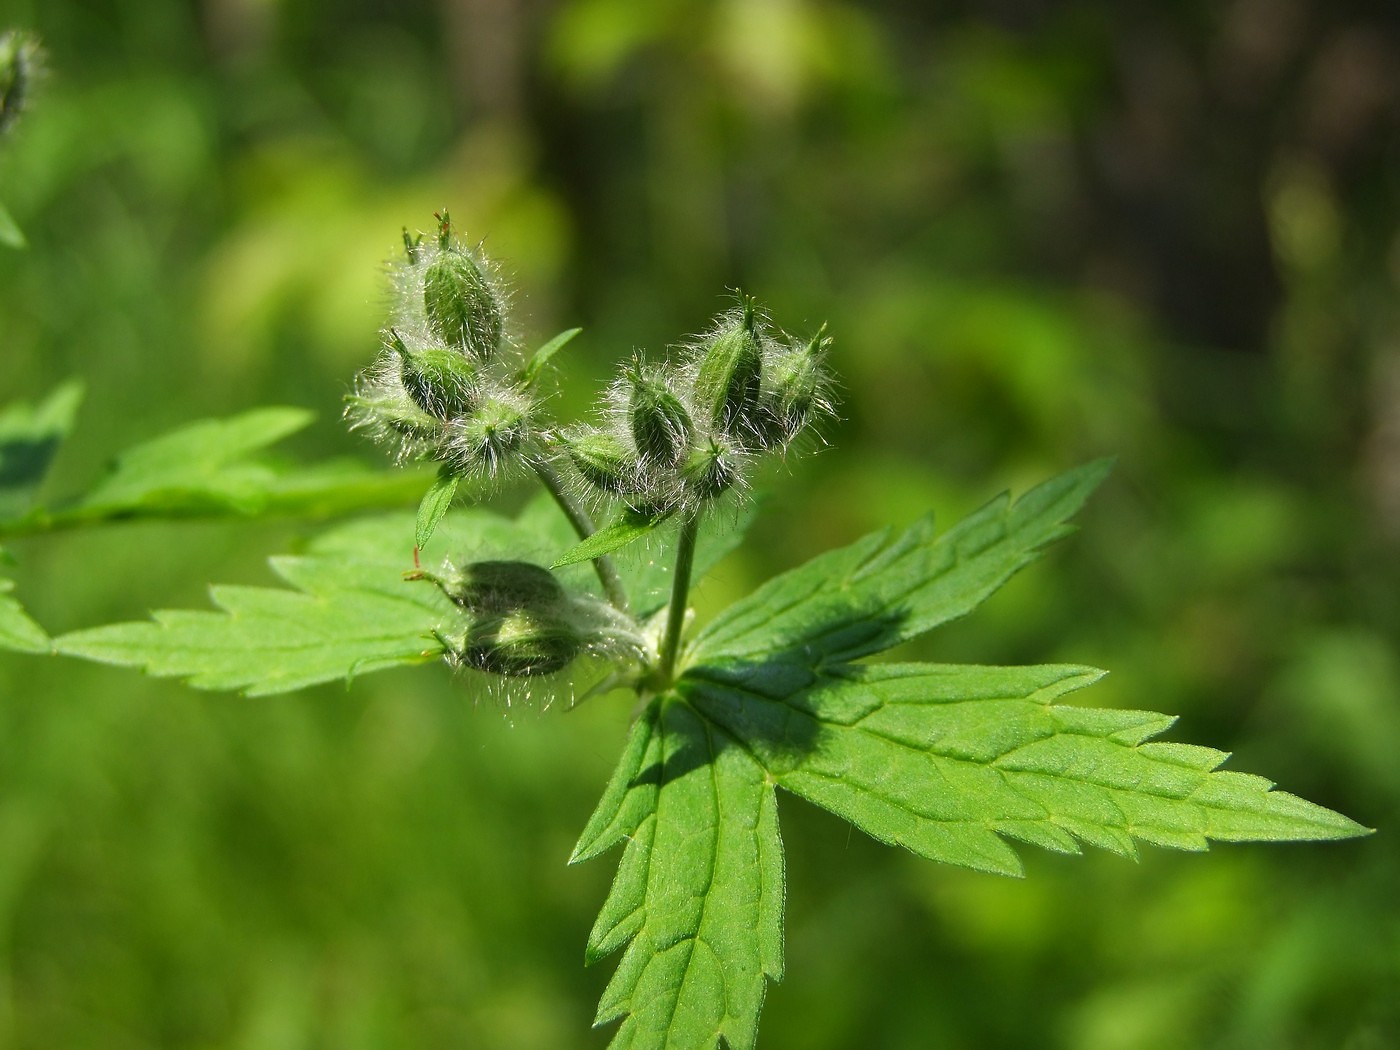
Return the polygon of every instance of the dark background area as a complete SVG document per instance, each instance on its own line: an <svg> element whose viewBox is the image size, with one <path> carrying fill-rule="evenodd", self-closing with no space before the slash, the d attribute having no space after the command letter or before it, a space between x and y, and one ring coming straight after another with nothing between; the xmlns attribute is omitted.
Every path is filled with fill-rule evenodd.
<svg viewBox="0 0 1400 1050"><path fill-rule="evenodd" d="M1374 838L1327 846L1219 847L1206 856L1027 856L1025 881L954 872L882 847L789 797L780 810L789 854L788 978L770 991L759 1042L773 1048L1378 1048L1400 1042L1400 858L1393 822L1400 786L1400 13L1393 4L1281 0L1148 3L844 3L809 0L328 3L321 0L0 1L0 27L29 27L45 40L49 71L17 131L0 143L0 196L31 240L27 252L0 250L0 401L35 399L73 375L88 387L79 429L59 460L50 496L82 489L114 450L190 419L279 402L315 408L321 422L290 444L296 456L379 455L339 424L341 396L376 351L384 265L403 225L425 229L442 206L514 274L517 332L528 343L580 323L558 415L583 415L619 358L696 332L742 286L794 332L830 322L843 413L822 453L772 474L765 518L698 596L709 611L814 552L934 508L946 523L992 496L1105 454L1119 464L1070 539L969 618L907 648L920 659L1092 663L1114 671L1079 701L1180 714L1173 738L1229 749L1243 769L1382 829ZM212 696L114 669L9 655L0 660L0 1048L603 1047L587 1026L611 966L582 968L583 941L611 876L610 862L563 865L620 748L629 709L620 696L544 713L474 698L442 668L394 672L283 698ZM205 603L207 582L269 583L264 558L299 543L309 524L138 526L12 544L20 596L51 632Z"/></svg>

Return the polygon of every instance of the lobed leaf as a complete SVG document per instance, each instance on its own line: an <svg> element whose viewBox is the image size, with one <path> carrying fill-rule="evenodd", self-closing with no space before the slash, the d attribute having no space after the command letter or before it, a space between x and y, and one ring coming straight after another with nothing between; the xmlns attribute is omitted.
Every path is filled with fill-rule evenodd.
<svg viewBox="0 0 1400 1050"><path fill-rule="evenodd" d="M1058 705L1057 699L1096 680L1103 672L1075 666L1001 667L920 664L836 665L813 671L794 665L731 663L690 669L681 683L682 693L703 718L744 744L781 787L841 816L881 841L901 845L929 859L1002 874L1021 874L1020 860L1004 840L1013 839L1059 852L1078 853L1081 842L1135 857L1136 840L1186 850L1205 850L1209 841L1335 840L1365 834L1368 829L1336 813L1273 788L1265 778L1217 769L1228 755L1209 748L1149 741L1173 724L1172 718L1150 712L1090 709Z"/></svg>
<svg viewBox="0 0 1400 1050"><path fill-rule="evenodd" d="M262 454L271 445L307 426L313 415L301 409L271 407L228 418L199 421L135 446L118 455L105 475L91 490L70 504L44 514L49 526L117 519L266 514L270 513L326 515L412 498L422 483L416 474L377 472L351 461L335 461L311 467L293 467L270 460Z"/></svg>
<svg viewBox="0 0 1400 1050"><path fill-rule="evenodd" d="M869 535L848 546L821 555L773 579L717 617L696 638L688 658L695 663L725 658L778 658L810 663L846 661L879 652L971 611L1022 567L1034 560L1044 546L1072 530L1066 523L1103 479L1112 464L1105 460L1079 467L1030 490L1013 504L1005 493L938 537L928 516L896 536L887 530Z"/></svg>
<svg viewBox="0 0 1400 1050"><path fill-rule="evenodd" d="M760 766L712 723L672 697L660 697L634 725L622 760L572 859L584 860L625 841L626 847L613 885L588 941L587 958L590 963L626 946L618 968L602 997L594 1024L622 1020L611 1046L616 1050L665 1047L671 1050L712 1050L722 1044L737 1050L752 1048L767 979L782 979L783 860L773 787Z"/></svg>
<svg viewBox="0 0 1400 1050"><path fill-rule="evenodd" d="M394 514L348 524L322 535L303 556L272 558L274 572L297 589L216 585L210 594L219 611L158 611L151 621L109 625L61 635L52 644L59 653L107 663L139 667L152 675L182 677L198 688L241 690L253 695L276 693L432 658L442 652L433 632L458 614L436 586L403 580L403 571L411 566L412 514ZM443 522L441 530L455 557L463 561L515 556L535 540L512 520L475 509Z"/></svg>

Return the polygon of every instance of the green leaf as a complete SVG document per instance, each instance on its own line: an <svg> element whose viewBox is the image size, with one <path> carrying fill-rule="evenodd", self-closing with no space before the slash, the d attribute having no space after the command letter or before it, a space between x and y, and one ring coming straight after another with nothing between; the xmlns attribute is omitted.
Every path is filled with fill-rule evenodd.
<svg viewBox="0 0 1400 1050"><path fill-rule="evenodd" d="M284 692L389 667L423 662L440 654L441 646L432 632L454 621L458 613L435 585L402 579L404 570L411 567L412 515L394 514L352 523L322 535L303 556L271 558L274 572L297 589L216 585L210 593L220 611L159 611L152 621L116 624L68 633L54 640L54 648L62 654L142 669L153 675L185 678L197 688L240 690L256 695ZM440 530L456 557L466 560L513 557L533 544L532 537L513 522L485 511L468 510L443 523Z"/></svg>
<svg viewBox="0 0 1400 1050"><path fill-rule="evenodd" d="M75 502L47 514L49 526L81 524L115 519L274 514L328 515L411 499L421 486L421 474L376 472L350 461L334 461L310 467L291 467L260 456L268 446L304 428L313 417L308 411L272 406L228 418L198 421L121 452L99 484Z"/></svg>
<svg viewBox="0 0 1400 1050"><path fill-rule="evenodd" d="M46 632L25 613L20 603L9 594L14 585L12 580L0 577L0 648L33 653L49 652L50 642Z"/></svg>
<svg viewBox="0 0 1400 1050"><path fill-rule="evenodd" d="M576 327L560 332L537 350L520 373L519 380L526 385L532 385L537 382L545 366L554 355L581 333L582 329Z"/></svg>
<svg viewBox="0 0 1400 1050"><path fill-rule="evenodd" d="M420 550L425 547L442 518L446 514L457 491L459 479L457 474L442 470L423 498L418 509L415 527L415 543Z"/></svg>
<svg viewBox="0 0 1400 1050"><path fill-rule="evenodd" d="M1217 769L1228 755L1209 748L1149 741L1172 725L1174 718L1148 712L1076 708L1055 703L1061 696L1095 681L1103 672L1075 666L1004 667L910 664L832 666L815 673L796 665L738 663L690 669L680 687L696 711L754 755L781 787L843 817L880 841L903 846L929 859L1001 874L1020 875L1021 862L1004 840L1013 839L1064 853L1078 853L1080 842L1135 857L1137 841L1187 850L1205 850L1209 841L1266 841L1340 839L1366 834L1368 829L1341 815L1279 790L1261 777Z"/></svg>
<svg viewBox="0 0 1400 1050"><path fill-rule="evenodd" d="M688 659L700 663L726 657L784 656L806 662L849 660L876 653L971 611L1016 572L1035 559L1044 546L1072 531L1065 523L1103 479L1112 464L1105 460L1085 465L1035 487L1013 504L1005 493L938 537L929 516L898 535L885 530L823 555L773 579L717 617L697 636Z"/></svg>
<svg viewBox="0 0 1400 1050"><path fill-rule="evenodd" d="M23 249L27 247L27 241L22 231L17 224L6 207L0 202L0 244L16 249Z"/></svg>
<svg viewBox="0 0 1400 1050"><path fill-rule="evenodd" d="M600 529L567 551L553 562L552 568L556 569L576 563L592 560L611 553L647 535L668 518L670 514L650 515L628 508L614 522Z"/></svg>
<svg viewBox="0 0 1400 1050"><path fill-rule="evenodd" d="M773 787L758 764L735 742L672 696L656 699L634 726L622 762L572 858L579 861L626 842L619 871L588 941L587 960L593 962L626 946L619 965L600 1002L594 1025L622 1019L611 1047L712 1050L721 1043L736 1050L752 1048L767 981L782 979L783 860Z"/></svg>
<svg viewBox="0 0 1400 1050"><path fill-rule="evenodd" d="M78 407L82 399L82 385L76 382L68 382L58 387L43 401L35 405L13 403L0 410L0 521L20 518L32 507L34 497L63 441L71 432Z"/></svg>

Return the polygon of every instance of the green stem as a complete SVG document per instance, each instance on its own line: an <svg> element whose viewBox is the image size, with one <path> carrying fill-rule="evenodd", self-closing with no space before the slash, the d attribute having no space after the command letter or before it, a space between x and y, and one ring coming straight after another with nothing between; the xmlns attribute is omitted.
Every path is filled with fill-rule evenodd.
<svg viewBox="0 0 1400 1050"><path fill-rule="evenodd" d="M596 527L589 514L569 494L562 479L542 455L532 453L526 457L529 464L558 505L582 541L596 532ZM621 612L630 614L630 606L624 585L611 558L605 555L593 559L593 565L610 603Z"/></svg>
<svg viewBox="0 0 1400 1050"><path fill-rule="evenodd" d="M661 690L668 689L673 680L675 663L679 651L681 634L683 629L699 524L699 511L690 511L683 517L679 535L671 598L656 679Z"/></svg>

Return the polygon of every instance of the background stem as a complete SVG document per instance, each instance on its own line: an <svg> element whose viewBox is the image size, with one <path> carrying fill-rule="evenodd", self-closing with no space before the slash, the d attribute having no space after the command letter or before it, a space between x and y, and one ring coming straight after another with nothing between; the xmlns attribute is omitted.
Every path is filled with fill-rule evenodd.
<svg viewBox="0 0 1400 1050"><path fill-rule="evenodd" d="M526 457L529 464L570 522L580 539L586 539L596 531L595 524L585 509L576 503L566 490L563 480L544 458L536 453ZM630 614L630 605L625 588L613 562L610 557L604 555L592 560L593 565L610 603L621 612Z"/></svg>

